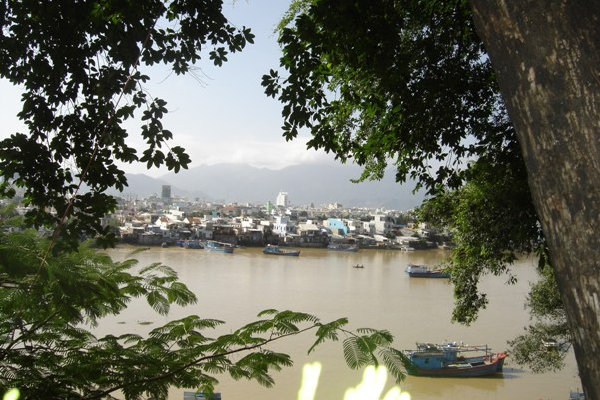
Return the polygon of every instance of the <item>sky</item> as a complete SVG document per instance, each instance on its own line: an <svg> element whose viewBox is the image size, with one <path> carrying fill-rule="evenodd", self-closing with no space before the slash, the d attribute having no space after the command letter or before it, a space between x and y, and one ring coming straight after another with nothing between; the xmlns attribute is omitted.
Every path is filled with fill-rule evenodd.
<svg viewBox="0 0 600 400"><path fill-rule="evenodd" d="M166 100L169 111L163 121L163 126L175 135L171 145L179 145L185 148L192 159L191 166L210 165L221 163L246 163L256 167L276 169L298 164L333 159L324 153L306 149L307 135L287 143L281 135L281 104L275 99L266 96L260 84L262 75L279 66L280 51L273 29L287 8L289 0L225 0L225 14L233 25L250 27L255 36L255 43L247 46L241 53L229 55L229 61L219 68L203 61L194 75L179 76L170 73L166 68L155 68L147 72L152 80L145 86L152 95ZM0 80L0 106L1 136L6 137L16 131L24 131L23 125L15 117L20 108L20 90L4 80ZM123 165L126 172L143 173L153 176L161 176L167 170L146 170L145 165ZM143 148L141 137L132 134L130 144L139 150ZM133 133L135 129L133 124L129 130Z"/></svg>

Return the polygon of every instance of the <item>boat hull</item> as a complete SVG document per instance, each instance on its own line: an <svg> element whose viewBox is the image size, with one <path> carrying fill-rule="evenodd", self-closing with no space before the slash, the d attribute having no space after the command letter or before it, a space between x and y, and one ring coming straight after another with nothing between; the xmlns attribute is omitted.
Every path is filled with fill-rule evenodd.
<svg viewBox="0 0 600 400"><path fill-rule="evenodd" d="M300 251L288 251L282 250L276 247L270 246L263 248L263 253L268 255L289 256L298 256L300 255Z"/></svg>
<svg viewBox="0 0 600 400"><path fill-rule="evenodd" d="M231 248L205 248L209 251L215 252L228 253L228 254L233 253L233 249Z"/></svg>
<svg viewBox="0 0 600 400"><path fill-rule="evenodd" d="M233 246L224 243L213 241L207 241L204 247L206 250L214 252L229 253L229 254L233 253Z"/></svg>
<svg viewBox="0 0 600 400"><path fill-rule="evenodd" d="M441 270L437 269L431 269L427 266L410 264L406 267L405 272L412 278L450 278L450 274Z"/></svg>
<svg viewBox="0 0 600 400"><path fill-rule="evenodd" d="M480 361L473 359L469 363L469 359L444 368L421 368L415 365L414 365L406 370L409 375L434 377L472 377L492 375L502 371L503 366L507 353L499 353L489 360Z"/></svg>
<svg viewBox="0 0 600 400"><path fill-rule="evenodd" d="M450 278L450 274L441 272L408 272L409 277L416 278Z"/></svg>
<svg viewBox="0 0 600 400"><path fill-rule="evenodd" d="M358 246L342 246L330 245L326 248L331 251L350 252L358 252L359 249Z"/></svg>

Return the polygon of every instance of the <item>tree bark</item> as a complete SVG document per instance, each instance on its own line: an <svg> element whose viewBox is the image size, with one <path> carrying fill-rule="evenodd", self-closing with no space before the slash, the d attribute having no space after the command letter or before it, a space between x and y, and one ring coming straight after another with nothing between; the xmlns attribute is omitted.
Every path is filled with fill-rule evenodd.
<svg viewBox="0 0 600 400"><path fill-rule="evenodd" d="M551 259L574 338L574 350L584 391L588 400L600 400L600 394L600 210L600 1L538 0L470 0L478 33L486 46L511 120L516 130L528 172L529 183L538 215L551 252Z"/></svg>

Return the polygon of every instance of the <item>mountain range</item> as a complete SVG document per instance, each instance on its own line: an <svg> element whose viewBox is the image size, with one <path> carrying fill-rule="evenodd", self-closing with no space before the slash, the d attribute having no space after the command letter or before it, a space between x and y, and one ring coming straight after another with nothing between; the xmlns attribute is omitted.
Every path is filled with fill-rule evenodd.
<svg viewBox="0 0 600 400"><path fill-rule="evenodd" d="M351 179L359 178L362 168L353 164L325 163L314 163L290 166L279 170L259 168L244 164L222 164L197 166L177 173L170 173L155 179L143 174L127 174L128 186L123 193L144 197L154 194L160 196L162 185L171 185L172 195L208 201L241 202L256 203L270 201L274 202L279 192L287 192L292 205L309 205L320 206L336 202L346 207L382 207L388 209L407 210L419 205L424 197L422 193L412 193L416 183L410 182L401 185L395 182L393 170L388 171L382 180L357 183L352 183Z"/></svg>

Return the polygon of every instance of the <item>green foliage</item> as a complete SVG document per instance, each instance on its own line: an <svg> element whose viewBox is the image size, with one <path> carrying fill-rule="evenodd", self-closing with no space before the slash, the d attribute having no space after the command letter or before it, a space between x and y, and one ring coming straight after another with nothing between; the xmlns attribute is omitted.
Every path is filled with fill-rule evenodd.
<svg viewBox="0 0 600 400"><path fill-rule="evenodd" d="M388 162L396 164L398 181L405 181L408 176L415 178L433 194L441 183L457 188L464 178L465 161L498 152L515 143L514 132L508 120L496 85L492 68L474 28L468 3L463 0L447 2L415 0L400 3L388 0L365 0L350 2L339 0L306 0L295 2L279 29L279 41L284 51L279 64L286 74L273 70L262 77L266 95L278 98L283 103L284 135L287 140L295 138L301 129L308 129L312 136L308 146L334 153L343 163L350 158L365 168L362 178L380 179Z"/></svg>
<svg viewBox="0 0 600 400"><path fill-rule="evenodd" d="M564 366L564 360L573 338L567 323L566 315L553 274L553 270L549 264L544 262L547 258L541 255L540 273L541 277L539 281L532 285L527 301L527 305L531 312L533 323L525 329L525 332L509 342L512 348L511 355L517 363L528 366L535 372L557 371Z"/></svg>
<svg viewBox="0 0 600 400"><path fill-rule="evenodd" d="M465 0L442 1L426 0L395 1L387 0L296 0L277 29L283 52L279 70L272 70L263 77L264 92L282 102L283 136L290 141L303 129L311 133L310 147L331 152L342 162L351 160L364 167L360 180L381 178L388 163L396 166L396 181L403 182L410 178L426 189L430 197L418 212L419 220L450 229L457 246L448 262L455 295L454 321L470 324L487 304L486 295L477 288L483 274L506 275L509 283L516 279L510 272L509 266L523 254L545 254L546 244L532 201L520 148L505 109L488 56L475 30L469 5ZM533 316L552 320L551 326L561 326L562 306L555 287L548 287L550 280L532 289L529 303ZM346 359L354 366L364 361L356 356L359 340L350 338L344 344ZM541 298L553 300L544 310ZM547 329L537 325L536 332ZM531 359L517 358L528 363Z"/></svg>
<svg viewBox="0 0 600 400"><path fill-rule="evenodd" d="M18 115L26 126L27 133L17 132L0 142L0 177L25 190L25 203L34 207L26 214L28 223L36 227L46 226L54 229L74 247L81 233L99 234L105 237L104 244L109 244L113 233L100 225L100 217L115 208L115 200L103 193L109 186L122 190L127 183L124 172L114 162L144 162L148 167L165 165L171 170L185 169L191 160L182 148L167 146L173 134L162 126L161 120L168 111L165 100L148 96L143 86L150 78L137 70L140 65L167 64L178 74L186 73L206 52L215 65L220 65L227 60L227 53L240 51L254 39L248 28L232 26L223 14L221 0L189 1L142 0L138 1L92 1L32 2L4 1L0 6L0 76L23 87L22 108ZM139 115L142 122L140 133L147 144L141 155L126 142L130 134L124 124ZM2 183L0 194L11 197L15 193L8 184ZM89 189L86 193L81 193L82 184Z"/></svg>
<svg viewBox="0 0 600 400"><path fill-rule="evenodd" d="M455 292L456 306L452 316L454 320L465 323L470 323L476 318L478 310L487 304L486 294L478 292L477 284L481 275L489 273L496 275L509 273L509 282L515 279L507 267L521 255L539 251L546 246L530 196L523 167L496 162L493 167L485 161L478 160L470 167L468 183L458 189L445 191L424 203L417 212L420 220L448 228L453 232L453 239L457 245L448 263Z"/></svg>
<svg viewBox="0 0 600 400"><path fill-rule="evenodd" d="M508 283L516 281L509 268L510 264L523 254L536 254L539 259L540 280L532 286L526 304L530 311L533 323L525 329L525 333L510 341L512 358L519 364L525 365L535 372L561 369L572 336L567 326L565 312L549 261L546 245L526 184L526 177L523 169L508 164L501 170L499 164L491 171L485 164L475 163L470 172L469 182L459 189L442 193L426 202L416 211L420 219L453 230L453 238L457 245L446 265L450 271L456 299L453 320L469 324L477 317L477 312L487 304L486 294L478 291L477 285L481 275L490 273L495 275L508 274ZM556 342L556 346L549 346L548 342Z"/></svg>

